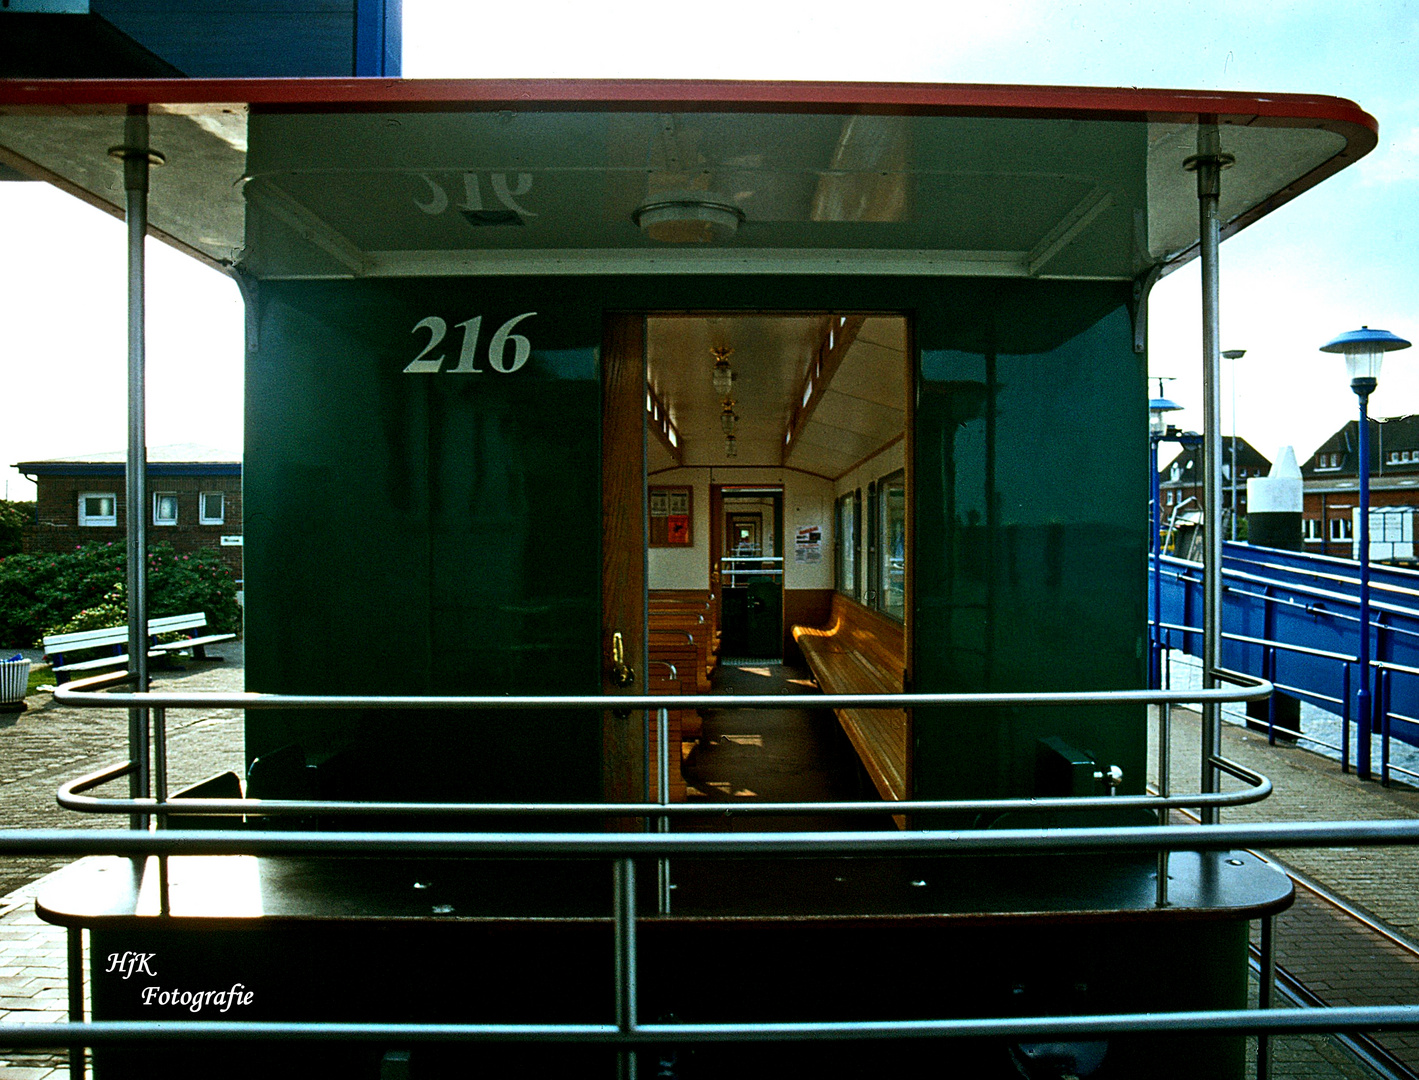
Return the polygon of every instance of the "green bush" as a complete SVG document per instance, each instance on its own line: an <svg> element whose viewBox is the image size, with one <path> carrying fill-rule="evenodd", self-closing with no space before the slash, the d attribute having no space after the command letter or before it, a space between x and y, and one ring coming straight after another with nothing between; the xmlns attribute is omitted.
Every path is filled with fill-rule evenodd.
<svg viewBox="0 0 1419 1080"><path fill-rule="evenodd" d="M126 578L126 550L121 543L90 543L67 553L0 557L0 642L10 646L37 642L47 633L124 624L127 616L121 589ZM233 575L216 553L208 550L179 555L166 543L154 545L149 552L149 616L156 617L204 611L212 632L239 632L241 614Z"/></svg>
<svg viewBox="0 0 1419 1080"><path fill-rule="evenodd" d="M25 525L35 519L35 502L11 502L0 500L0 558L20 553L22 549L22 536Z"/></svg>

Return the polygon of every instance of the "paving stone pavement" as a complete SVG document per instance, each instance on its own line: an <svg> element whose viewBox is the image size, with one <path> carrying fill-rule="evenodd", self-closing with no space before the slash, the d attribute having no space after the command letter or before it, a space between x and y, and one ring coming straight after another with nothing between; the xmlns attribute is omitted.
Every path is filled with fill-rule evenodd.
<svg viewBox="0 0 1419 1080"><path fill-rule="evenodd" d="M1419 959L1414 952L1369 930L1316 893L1298 885L1295 905L1275 920L1276 962L1330 1005L1381 1005L1419 1002ZM1419 818L1419 791L1396 783L1388 788L1343 772L1339 763L1291 744L1269 745L1266 736L1228 723L1223 729L1223 755L1272 779L1275 793L1262 803L1221 811L1223 822ZM1297 871L1411 942L1419 936L1419 850L1408 848L1288 849L1268 857ZM1174 709L1171 735L1173 791L1197 791L1199 786L1200 716L1191 710ZM1329 1040L1288 1038L1277 1044L1286 1047L1284 1074L1279 1050L1274 1075L1328 1076L1335 1060L1344 1060L1346 1053ZM1377 1041L1411 1068L1419 1072L1419 1033L1396 1032L1377 1035ZM1156 779L1156 724L1150 733L1150 779ZM1223 784L1229 789L1245 786L1228 778Z"/></svg>
<svg viewBox="0 0 1419 1080"><path fill-rule="evenodd" d="M24 714L0 714L0 828L67 828L124 827L126 816L73 814L58 807L55 793L62 782L122 760L127 739L127 713L123 710L79 709L57 705L47 691L30 694ZM41 884L37 879L67 863L66 859L32 858L0 861L0 914L0 1023L59 1021L68 1017L65 933L34 915L34 896ZM169 711L167 722L171 788L176 789L228 769L243 771L241 714L234 710ZM177 661L186 670L153 671L154 689L244 690L243 650L240 642L210 648L223 662ZM68 1076L67 1054L55 1051L0 1050L0 1080L48 1080ZM126 778L97 792L117 796L126 794Z"/></svg>

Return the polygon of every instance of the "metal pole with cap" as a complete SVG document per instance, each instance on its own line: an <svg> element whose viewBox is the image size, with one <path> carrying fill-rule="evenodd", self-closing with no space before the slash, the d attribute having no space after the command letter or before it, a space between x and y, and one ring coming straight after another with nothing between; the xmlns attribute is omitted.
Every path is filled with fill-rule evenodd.
<svg viewBox="0 0 1419 1080"><path fill-rule="evenodd" d="M1351 387L1359 399L1358 459L1359 513L1358 529L1359 603L1357 662L1359 687L1356 697L1358 725L1357 771L1360 779L1371 779L1371 739L1374 728L1373 701L1370 670L1370 616L1369 475L1368 398L1376 388L1384 353L1410 347L1411 343L1387 331L1363 327L1339 336L1321 347L1321 351L1344 354Z"/></svg>

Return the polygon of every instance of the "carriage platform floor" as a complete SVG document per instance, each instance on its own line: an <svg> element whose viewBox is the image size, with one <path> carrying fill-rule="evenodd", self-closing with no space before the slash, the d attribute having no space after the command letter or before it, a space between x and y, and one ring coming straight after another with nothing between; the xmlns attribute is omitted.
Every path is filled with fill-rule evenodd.
<svg viewBox="0 0 1419 1080"><path fill-rule="evenodd" d="M110 763L126 729L126 715L58 708L43 695L31 695L29 711L0 729L0 823L7 827L93 827L95 820L59 811L52 792L60 781ZM1301 889L1295 907L1278 919L1277 939L1280 964L1303 970L1313 986L1327 985L1331 1004L1419 1000L1419 962L1402 949L1356 931L1327 904ZM1341 774L1338 764L1299 748L1267 746L1266 740L1229 726L1224 733L1225 753L1273 777L1277 792L1260 806L1224 811L1223 820L1321 820L1347 816L1363 818L1419 817L1419 791L1396 785L1388 789ZM0 900L0 1021L41 1022L63 1020L66 1007L64 929L39 920L33 898L48 884L43 878L25 884L11 877ZM1419 936L1419 851L1397 849L1285 853L1287 862L1409 936ZM241 763L241 721L235 714L215 712L174 716L174 767L205 775ZM1358 1078L1372 1075L1327 1038L1288 1037L1274 1041L1272 1076L1286 1078ZM723 738L768 734L732 716L707 719L701 750L699 781L719 798L731 799L751 784L735 787L731 773L714 771L734 753L749 756L755 740ZM47 1080L68 1075L64 1054L0 1052L0 1080ZM239 646L227 653L235 662L160 676L181 681L184 688L239 689L243 679ZM1197 726L1194 714L1173 710L1174 784L1179 791L1192 776L1183 763L1196 762ZM766 782L796 769L779 760L763 773L764 795L777 794ZM733 817L731 828L753 827L748 818ZM30 877L45 873L43 866L28 869Z"/></svg>

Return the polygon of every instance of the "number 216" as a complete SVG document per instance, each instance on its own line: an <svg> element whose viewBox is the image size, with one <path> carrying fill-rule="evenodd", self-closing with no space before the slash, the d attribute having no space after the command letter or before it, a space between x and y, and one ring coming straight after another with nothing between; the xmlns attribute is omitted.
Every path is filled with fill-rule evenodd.
<svg viewBox="0 0 1419 1080"><path fill-rule="evenodd" d="M518 323L533 316L537 312L527 312L515 316L499 326L490 339L487 351L488 365L499 374L511 374L524 366L530 355L532 345L526 336L511 332ZM431 355L446 337L448 327L445 319L431 315L415 324L411 331L428 330L431 339L424 348L402 371L407 374L434 374L440 371L445 359L444 354ZM477 365L477 350L483 316L479 315L454 325L464 331L457 365L448 370L447 374L482 374Z"/></svg>

